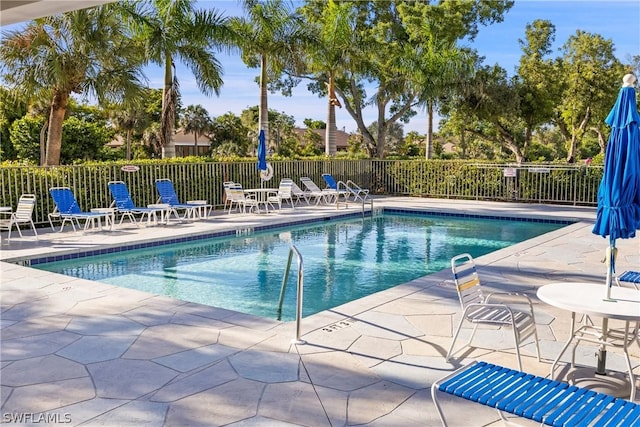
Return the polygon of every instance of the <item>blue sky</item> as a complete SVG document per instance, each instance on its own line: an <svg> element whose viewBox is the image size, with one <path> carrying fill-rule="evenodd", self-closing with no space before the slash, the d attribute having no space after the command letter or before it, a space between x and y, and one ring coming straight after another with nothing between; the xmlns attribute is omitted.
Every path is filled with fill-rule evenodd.
<svg viewBox="0 0 640 427"><path fill-rule="evenodd" d="M602 36L613 41L617 57L624 62L629 62L630 55L640 55L640 0L616 1L566 1L516 0L514 7L507 13L503 22L489 27L482 27L475 41L469 44L485 57L485 65L499 64L512 75L521 55L518 39L523 39L526 25L537 19L547 19L556 26L555 53L560 56L559 49L577 29ZM184 106L201 103L214 118L229 111L239 115L244 108L259 104L259 90L254 80L258 73L258 69L247 69L239 58L222 55L220 59L224 68L224 84L219 97L206 97L198 93L194 80L189 71L184 69L178 69ZM295 90L292 97L268 93L269 108L294 116L298 125L302 126L304 118L326 121L326 101L307 91L303 81ZM201 7L213 7L229 16L240 14L236 0L221 1L199 1ZM336 109L337 127L349 132L357 130L355 123L344 109ZM426 133L426 118L423 110L408 123L404 125L405 132L413 130L422 134ZM149 77L153 87L161 87L159 70L149 70ZM365 119L368 124L375 120L376 112L370 108L366 113Z"/></svg>

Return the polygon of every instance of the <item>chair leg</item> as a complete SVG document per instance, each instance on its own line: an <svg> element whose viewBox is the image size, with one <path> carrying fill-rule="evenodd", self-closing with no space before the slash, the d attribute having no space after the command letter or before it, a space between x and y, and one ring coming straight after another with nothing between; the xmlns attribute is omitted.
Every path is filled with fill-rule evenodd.
<svg viewBox="0 0 640 427"><path fill-rule="evenodd" d="M460 332L463 324L465 320L463 316L460 321L452 339L452 341L446 356L445 355L445 360L447 363L450 359L455 353L453 351L455 343L456 342Z"/></svg>
<svg viewBox="0 0 640 427"><path fill-rule="evenodd" d="M37 232L34 224L32 220L30 220L30 224L33 230L35 238L37 239L35 240L39 240Z"/></svg>

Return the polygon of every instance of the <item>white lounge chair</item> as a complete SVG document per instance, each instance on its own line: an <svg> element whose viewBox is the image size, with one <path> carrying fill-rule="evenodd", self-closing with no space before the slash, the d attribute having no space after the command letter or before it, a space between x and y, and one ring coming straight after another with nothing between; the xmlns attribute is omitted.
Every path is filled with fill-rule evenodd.
<svg viewBox="0 0 640 427"><path fill-rule="evenodd" d="M300 180L306 190L305 192L308 197L316 200L316 205L323 203L328 203L335 197L336 193L333 191L325 191L319 188L311 178L307 177L300 177Z"/></svg>

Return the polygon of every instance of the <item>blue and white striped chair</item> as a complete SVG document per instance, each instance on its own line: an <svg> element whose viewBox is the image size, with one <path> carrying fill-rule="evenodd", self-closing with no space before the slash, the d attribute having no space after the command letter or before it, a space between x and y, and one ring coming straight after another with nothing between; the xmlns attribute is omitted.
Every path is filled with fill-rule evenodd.
<svg viewBox="0 0 640 427"><path fill-rule="evenodd" d="M459 299L463 312L446 357L446 362L455 354L470 345L477 329L480 324L488 324L508 327L512 329L519 370L523 370L519 348L522 341L528 337L533 336L535 343L538 361L540 361L540 355L536 325L532 302L527 295L515 293L494 293L484 295L474 261L469 253L454 256L450 262ZM524 310L513 308L503 302L494 302L497 296L513 296L523 299L528 305L528 310ZM468 341L465 345L454 352L454 346L463 325L468 322L472 324L473 328Z"/></svg>

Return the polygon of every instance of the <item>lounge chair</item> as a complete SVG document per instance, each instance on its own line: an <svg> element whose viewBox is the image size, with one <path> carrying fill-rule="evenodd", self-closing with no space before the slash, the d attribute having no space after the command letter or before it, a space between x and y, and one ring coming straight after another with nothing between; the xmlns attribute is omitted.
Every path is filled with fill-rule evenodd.
<svg viewBox="0 0 640 427"><path fill-rule="evenodd" d="M336 181L334 177L330 174L326 173L321 175L323 179L327 185L327 188L334 190L341 196L348 200L351 196L355 202L359 200L363 202L367 199L369 193L369 189L363 189L350 179L345 182L341 181Z"/></svg>
<svg viewBox="0 0 640 427"><path fill-rule="evenodd" d="M292 196L295 200L295 203L299 203L302 200L306 201L307 205L310 205L310 199L304 191L292 180L291 183L291 190Z"/></svg>
<svg viewBox="0 0 640 427"><path fill-rule="evenodd" d="M152 219L157 222L157 213L160 209L144 207L136 207L131 197L126 184L122 181L109 181L108 186L109 190L113 198L112 206L116 208L117 212L121 214L119 223L120 225L126 216L131 222L136 224L139 228L139 225L135 218L135 215L141 215L140 220L143 220L146 214L148 224L152 223Z"/></svg>
<svg viewBox="0 0 640 427"><path fill-rule="evenodd" d="M323 190L319 188L311 178L307 177L301 177L300 180L306 190L307 197L316 199L316 205L323 203L328 203L335 197L336 193L331 190Z"/></svg>
<svg viewBox="0 0 640 427"><path fill-rule="evenodd" d="M187 201L187 203L181 203L178 198L171 180L166 178L164 179L156 179L155 184L159 196L158 203L169 205L169 207L178 211L184 211L183 219L191 218L195 219L206 215L206 213L211 206L205 201ZM203 209L205 214L203 216Z"/></svg>
<svg viewBox="0 0 640 427"><path fill-rule="evenodd" d="M451 267L459 299L463 312L458 326L455 332L449 349L445 358L447 362L456 353L470 345L477 328L481 324L510 327L512 329L518 366L522 371L522 365L519 347L522 340L530 336L534 337L538 361L540 361L540 353L532 303L529 297L523 294L509 293L492 293L484 295L474 261L470 254L466 253L451 258ZM513 308L504 303L496 302L496 296L514 296L522 298L524 303L528 306L528 310ZM471 323L473 328L466 344L454 352L454 346L462 327L465 322Z"/></svg>
<svg viewBox="0 0 640 427"><path fill-rule="evenodd" d="M38 235L35 226L33 222L32 217L36 202L36 197L32 194L23 194L19 199L17 207L15 212L3 212L2 215L9 215L8 219L5 217L0 219L0 230L8 230L7 242L9 242L11 238L12 227L15 226L21 238L23 237L20 228L20 224L29 224L33 230L36 240L38 239Z"/></svg>
<svg viewBox="0 0 640 427"><path fill-rule="evenodd" d="M267 203L271 205L277 204L279 209L282 209L282 201L288 201L293 209L295 209L292 192L292 188L293 180L285 178L280 181L278 191L274 193L270 193L267 197Z"/></svg>
<svg viewBox="0 0 640 427"><path fill-rule="evenodd" d="M83 230L87 230L90 224L95 228L95 220L99 222L109 214L102 212L87 212L81 210L73 193L69 187L51 187L49 192L53 199L55 204L55 208L53 212L49 214L49 221L53 230L52 218L56 218L60 219L62 223L59 231L62 231L66 222L70 222L75 232L76 230L76 223L80 228L80 219L85 221Z"/></svg>

